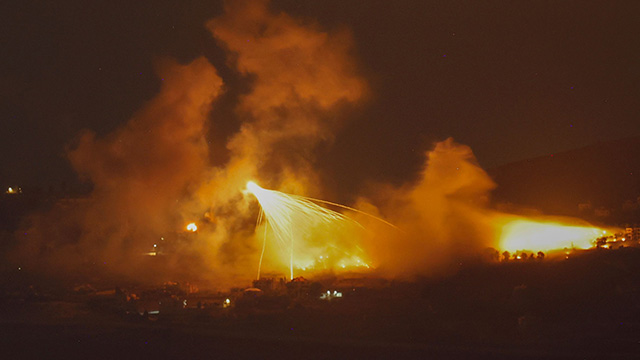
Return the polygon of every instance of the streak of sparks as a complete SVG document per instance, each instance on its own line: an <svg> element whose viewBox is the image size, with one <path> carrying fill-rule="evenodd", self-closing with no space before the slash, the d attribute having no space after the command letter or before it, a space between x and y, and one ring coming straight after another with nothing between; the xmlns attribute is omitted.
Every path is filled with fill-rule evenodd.
<svg viewBox="0 0 640 360"><path fill-rule="evenodd" d="M322 225L329 225L338 227L350 225L363 228L360 223L342 214L319 205L317 203L339 207L372 217L396 229L394 225L384 220L356 209L343 205L327 201L283 193L278 191L265 189L250 180L247 184L247 191L255 196L261 207L257 222L257 227L264 221L265 229L263 245L258 267L258 278L259 280L267 239L267 229L271 227L271 232L279 245L289 251L289 261L290 279L294 278L294 247L296 242L310 236L313 230Z"/></svg>
<svg viewBox="0 0 640 360"><path fill-rule="evenodd" d="M581 226L574 226L551 222L545 222L521 219L509 222L503 226L500 244L500 248L512 252L520 250L545 251L567 248L585 249L592 248L595 244L596 238L607 232L595 227Z"/></svg>

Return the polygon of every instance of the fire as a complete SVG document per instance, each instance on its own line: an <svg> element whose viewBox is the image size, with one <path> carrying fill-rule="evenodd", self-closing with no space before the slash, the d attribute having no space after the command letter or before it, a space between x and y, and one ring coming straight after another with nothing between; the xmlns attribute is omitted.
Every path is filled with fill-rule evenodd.
<svg viewBox="0 0 640 360"><path fill-rule="evenodd" d="M248 181L246 185L245 194L253 194L261 207L257 222L258 235L264 237L258 268L258 279L264 258L269 258L269 264L275 262L288 267L290 278L294 278L294 272L307 271L340 270L360 268L371 269L370 255L356 244L350 244L346 239L354 239L366 240L367 233L359 223L344 215L320 205L336 206L362 213L361 211L329 202L280 192L263 188L253 181ZM497 230L495 236L495 248L515 253L520 251L543 252L567 249L588 249L594 247L597 238L602 237L607 231L584 223L574 223L578 220L560 219L528 218L506 214L499 214L492 222ZM268 240L274 240L279 249L274 253L275 259L264 256ZM390 234L386 241L393 241L394 234ZM386 224L396 227L382 219L376 218ZM378 259L372 258L377 265Z"/></svg>
<svg viewBox="0 0 640 360"><path fill-rule="evenodd" d="M254 182L252 181L248 181L246 187L249 192L255 195L258 191L262 189L261 187Z"/></svg>
<svg viewBox="0 0 640 360"><path fill-rule="evenodd" d="M186 230L193 232L195 232L199 229L198 228L196 224L192 222L193 223L189 223L186 227Z"/></svg>
<svg viewBox="0 0 640 360"><path fill-rule="evenodd" d="M519 219L506 222L501 228L501 233L499 237L499 249L514 252L523 250L532 251L550 251L568 248L585 249L589 249L595 245L595 240L604 233L602 229L586 226L567 225L556 222L548 222L524 219Z"/></svg>
<svg viewBox="0 0 640 360"><path fill-rule="evenodd" d="M8 188L5 193L8 194L17 194L22 193L22 188L18 187L17 188L9 187Z"/></svg>
<svg viewBox="0 0 640 360"><path fill-rule="evenodd" d="M247 192L254 195L261 207L261 211L258 217L258 226L264 222L264 239L258 269L259 279L269 234L275 239L280 248L281 262L288 262L290 278L294 279L294 269L305 270L335 268L339 266L343 268L357 266L369 267L358 255L363 251L357 247L352 252L345 244L344 240L351 231L362 227L359 223L340 213L316 204L316 202L334 204L328 202L262 188L253 181L249 181L246 186ZM346 206L333 204L342 207Z"/></svg>

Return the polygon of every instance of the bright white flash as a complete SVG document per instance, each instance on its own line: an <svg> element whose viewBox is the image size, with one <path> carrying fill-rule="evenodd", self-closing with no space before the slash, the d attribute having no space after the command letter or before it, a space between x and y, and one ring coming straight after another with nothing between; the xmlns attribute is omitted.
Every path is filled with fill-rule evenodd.
<svg viewBox="0 0 640 360"><path fill-rule="evenodd" d="M258 224L263 221L272 229L272 233L280 247L288 250L290 257L290 278L293 279L293 270L294 256L296 244L300 244L305 239L312 235L313 230L323 225L338 226L353 225L362 227L359 223L339 213L316 204L314 199L284 193L272 190L265 189L250 180L247 184L247 191L255 196L261 207L261 212L258 218ZM259 278L266 240L267 229L265 226L265 238L258 268L258 278Z"/></svg>

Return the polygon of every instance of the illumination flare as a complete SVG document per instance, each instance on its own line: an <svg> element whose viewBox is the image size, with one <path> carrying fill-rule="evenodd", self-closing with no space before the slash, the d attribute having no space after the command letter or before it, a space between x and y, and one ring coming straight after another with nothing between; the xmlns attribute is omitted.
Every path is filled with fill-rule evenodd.
<svg viewBox="0 0 640 360"><path fill-rule="evenodd" d="M257 226L264 221L265 227L264 240L258 268L258 280L260 277L260 273L266 246L268 229L269 227L278 244L289 252L289 259L290 279L293 279L294 258L296 243L301 242L312 235L313 230L323 225L329 225L337 227L349 225L364 228L358 222L337 212L321 206L314 202L319 202L341 207L365 214L358 210L342 205L300 196L288 194L273 190L264 189L251 180L246 185L247 191L255 196L261 207L261 211L258 217ZM388 224L385 220L379 220Z"/></svg>
<svg viewBox="0 0 640 360"><path fill-rule="evenodd" d="M594 247L596 239L607 232L595 227L571 225L553 222L538 221L523 219L509 221L502 226L500 241L500 248L512 252L523 250L536 251L551 251L565 248L588 249Z"/></svg>
<svg viewBox="0 0 640 360"><path fill-rule="evenodd" d="M186 227L186 230L193 232L196 232L198 228L196 224L192 222L193 223L189 223Z"/></svg>

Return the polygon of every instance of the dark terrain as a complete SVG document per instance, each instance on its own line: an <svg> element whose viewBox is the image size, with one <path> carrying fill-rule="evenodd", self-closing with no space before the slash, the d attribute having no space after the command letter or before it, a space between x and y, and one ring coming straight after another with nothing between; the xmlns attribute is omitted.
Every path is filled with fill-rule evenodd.
<svg viewBox="0 0 640 360"><path fill-rule="evenodd" d="M618 140L599 143L582 148L521 161L489 170L490 174L499 186L491 193L495 203L512 204L537 209L546 214L576 216L592 221L612 223L632 223L640 220L640 137L636 136Z"/></svg>
<svg viewBox="0 0 640 360"><path fill-rule="evenodd" d="M64 284L46 282L19 271L4 273L0 305L0 350L5 358L78 357L89 358L221 358L487 358L636 358L640 350L640 249L627 247L615 250L596 249L573 255L568 259L516 260L462 266L458 273L439 279L418 279L411 281L360 280L360 286L335 277L318 278L318 289L339 289L345 296L328 301L320 300L314 292L271 291L257 297L240 292L217 295L233 297L233 306L222 308L218 303L205 308L186 307L148 317L133 313L126 314L115 302L113 294L74 290Z"/></svg>
<svg viewBox="0 0 640 360"><path fill-rule="evenodd" d="M81 201L81 197L72 197L56 191L26 192L22 195L0 195L0 358L350 358L450 358L473 359L521 358L529 359L552 358L637 358L640 353L640 248L636 244L615 250L597 249L554 258L465 263L444 277L393 281L374 278L346 279L328 275L310 280L304 292L288 286L256 296L241 290L250 284L238 284L240 289L223 293L204 289L194 294L167 291L164 284L127 283L90 269L67 276L66 281L49 274L8 267L10 250L16 242L16 230L29 226L29 213L48 209L55 201ZM499 186L492 194L496 206L532 207L553 215L573 215L610 225L639 222L640 138L636 137L507 165L489 171ZM170 310L147 316L133 305L157 300L162 295L175 304ZM117 286L142 297L137 301L119 300L113 289ZM320 301L320 292L339 289L344 297ZM224 298L232 298L231 306L223 307ZM182 307L182 299L189 299L189 306ZM195 307L195 301L209 304Z"/></svg>

